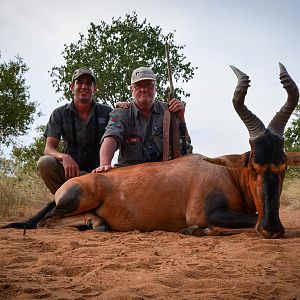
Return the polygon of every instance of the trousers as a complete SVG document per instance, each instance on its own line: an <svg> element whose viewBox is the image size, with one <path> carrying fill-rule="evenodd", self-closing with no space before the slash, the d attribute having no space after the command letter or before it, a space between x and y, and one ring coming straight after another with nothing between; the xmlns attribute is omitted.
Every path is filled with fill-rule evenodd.
<svg viewBox="0 0 300 300"><path fill-rule="evenodd" d="M51 193L54 194L59 188L66 180L65 178L65 174L63 166L63 164L54 158L55 157L45 155L47 156L41 156L37 163L37 170L40 176Z"/></svg>
<svg viewBox="0 0 300 300"><path fill-rule="evenodd" d="M41 157L40 158L37 163L37 170L40 176L49 190L54 195L55 193L60 187L66 181L64 168L62 163L53 157L51 156L46 155ZM83 175L87 173L84 171L80 171L80 175Z"/></svg>

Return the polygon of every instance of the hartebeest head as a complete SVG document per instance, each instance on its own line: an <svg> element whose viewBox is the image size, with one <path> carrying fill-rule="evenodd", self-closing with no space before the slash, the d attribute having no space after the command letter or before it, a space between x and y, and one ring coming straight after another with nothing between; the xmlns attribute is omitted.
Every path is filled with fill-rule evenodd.
<svg viewBox="0 0 300 300"><path fill-rule="evenodd" d="M299 97L299 92L297 86L287 72L283 65L279 62L280 68L280 80L287 92L288 96L287 100L280 110L271 121L267 128L264 125L260 119L249 110L244 103L247 91L250 81L248 76L235 67L231 66L238 79L237 86L234 93L233 102L234 107L239 116L249 131L251 151L241 156L234 155L213 159L209 159L210 162L228 167L239 167L243 164L246 169L246 173L248 177L247 188L253 197L258 214L258 220L256 226L256 230L261 237L268 238L277 238L283 236L284 230L279 215L280 198L286 167L299 164L300 153L284 153L284 140L283 135L285 126L288 120L298 103Z"/></svg>

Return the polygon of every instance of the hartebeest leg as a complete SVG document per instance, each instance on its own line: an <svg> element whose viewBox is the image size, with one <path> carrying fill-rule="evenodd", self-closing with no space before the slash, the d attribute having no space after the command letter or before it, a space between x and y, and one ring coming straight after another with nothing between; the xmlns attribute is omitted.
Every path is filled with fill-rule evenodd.
<svg viewBox="0 0 300 300"><path fill-rule="evenodd" d="M63 217L63 218L58 215L52 214L50 214L46 217L42 221L38 223L38 228L44 228L67 227L82 227L84 226L99 231L108 231L108 226L107 226L105 221L95 213L91 212L81 214L67 217Z"/></svg>
<svg viewBox="0 0 300 300"><path fill-rule="evenodd" d="M244 228L237 228L231 229L233 228L228 229L215 227L211 227L201 228L200 226L194 225L180 231L180 233L189 235L200 236L229 236L246 232L250 229Z"/></svg>
<svg viewBox="0 0 300 300"><path fill-rule="evenodd" d="M35 229L37 226L38 222L42 220L46 214L52 210L55 206L55 202L53 201L49 203L42 209L32 217L29 219L22 222L11 223L1 227L1 229L11 228L26 229Z"/></svg>
<svg viewBox="0 0 300 300"><path fill-rule="evenodd" d="M231 199L227 199L223 194L223 192L215 191L208 194L206 198L205 205L205 221L208 226L214 226L228 228L252 228L256 225L258 218L257 214L253 213L245 213L233 210L230 206L232 206Z"/></svg>
<svg viewBox="0 0 300 300"><path fill-rule="evenodd" d="M197 225L193 225L193 226L188 227L180 231L180 233L189 235L202 236L216 236L221 235L220 231L215 228L211 227L209 227L203 228Z"/></svg>
<svg viewBox="0 0 300 300"><path fill-rule="evenodd" d="M216 210L207 215L206 219L209 224L213 226L228 228L250 228L255 227L258 218L257 214L247 214L235 212L228 210Z"/></svg>

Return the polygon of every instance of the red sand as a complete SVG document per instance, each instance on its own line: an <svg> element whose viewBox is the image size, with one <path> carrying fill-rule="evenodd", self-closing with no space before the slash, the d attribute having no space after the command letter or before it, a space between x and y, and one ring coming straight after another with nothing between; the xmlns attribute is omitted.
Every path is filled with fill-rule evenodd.
<svg viewBox="0 0 300 300"><path fill-rule="evenodd" d="M117 232L103 233L89 231L81 232L76 229L53 230L49 229L27 230L25 237L22 230L0 230L0 299L300 299L300 209L285 208L281 213L281 218L286 230L286 237L278 240L265 240L258 237L253 229L226 236L204 237L185 236L178 233L171 233L158 231L149 233L132 232L122 233Z"/></svg>

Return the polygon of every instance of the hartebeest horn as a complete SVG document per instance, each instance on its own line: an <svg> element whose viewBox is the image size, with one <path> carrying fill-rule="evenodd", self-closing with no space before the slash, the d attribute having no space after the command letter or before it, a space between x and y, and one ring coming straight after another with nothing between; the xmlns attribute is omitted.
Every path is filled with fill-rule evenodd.
<svg viewBox="0 0 300 300"><path fill-rule="evenodd" d="M254 139L258 136L265 131L265 127L261 120L254 114L248 109L244 103L250 81L248 76L244 73L235 67L234 66L230 66L236 75L238 79L238 83L235 90L234 95L232 102L237 113L247 128L250 136L250 140Z"/></svg>
<svg viewBox="0 0 300 300"><path fill-rule="evenodd" d="M281 136L283 136L285 126L291 115L298 103L299 97L299 91L297 86L288 73L286 69L283 64L279 63L280 71L280 79L284 89L286 89L288 96L287 100L280 110L274 117L271 121L267 128L271 131Z"/></svg>

